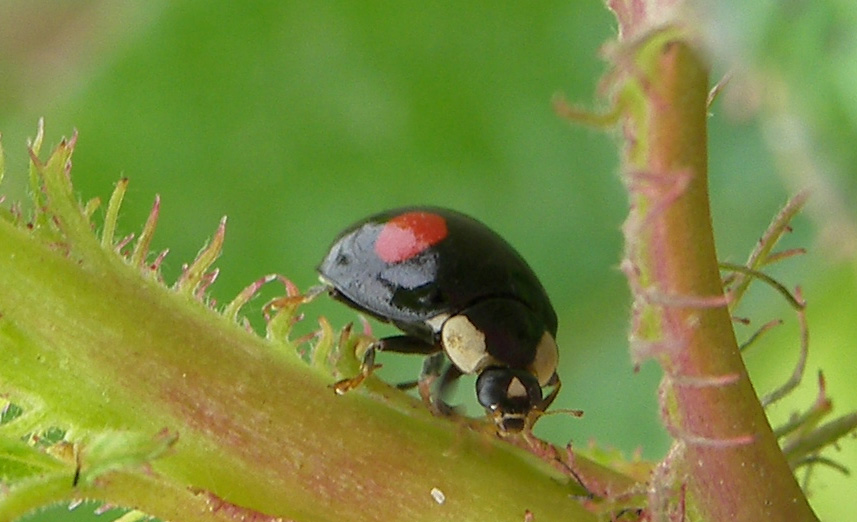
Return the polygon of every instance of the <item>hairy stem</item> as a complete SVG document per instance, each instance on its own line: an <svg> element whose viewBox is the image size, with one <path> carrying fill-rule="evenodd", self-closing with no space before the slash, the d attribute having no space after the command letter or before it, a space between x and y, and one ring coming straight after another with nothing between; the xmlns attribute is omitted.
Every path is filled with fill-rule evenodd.
<svg viewBox="0 0 857 522"><path fill-rule="evenodd" d="M374 379L354 393L337 398L328 385L335 380L325 356L306 363L286 338L294 309L273 310L265 340L235 321L238 309L260 285L278 278L262 277L221 314L208 307L202 290L213 279L207 271L221 248L226 222L172 288L167 288L144 260L160 202L127 259L118 256L112 238L114 226L105 227L110 237L101 241L92 232L94 227L73 193L69 174L73 141L62 143L45 164L33 154L34 182L41 205L34 221L25 222L17 212L5 212L0 220L0 385L2 397L22 407L20 415L0 425L0 520L12 520L45 503L90 499L136 508L164 519L203 522L234 520L496 520L521 521L528 510L540 519L593 520L574 498L582 488L532 455L486 433L433 417L420 402ZM321 333L316 350L331 350L333 333L328 327ZM113 218L128 181L121 181L107 215ZM58 427L64 439L50 447L38 442Z"/></svg>
<svg viewBox="0 0 857 522"><path fill-rule="evenodd" d="M617 97L625 110L623 125L627 145L624 160L624 177L630 193L632 209L624 228L626 236L626 260L623 265L634 293L633 355L637 361L650 357L659 361L665 374L660 391L663 419L676 441L672 452L662 465L652 485L652 509L666 515L715 520L811 520L815 518L782 453L746 373L733 330L717 263L708 202L706 134L708 76L707 65L680 29L665 29L646 36L630 48Z"/></svg>

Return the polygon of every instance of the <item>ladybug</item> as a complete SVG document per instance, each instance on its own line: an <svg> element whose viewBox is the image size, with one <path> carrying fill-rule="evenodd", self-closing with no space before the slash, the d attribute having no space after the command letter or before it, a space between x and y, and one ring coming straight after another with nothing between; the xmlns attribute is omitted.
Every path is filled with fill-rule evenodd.
<svg viewBox="0 0 857 522"><path fill-rule="evenodd" d="M336 383L333 388L340 394L360 384L374 369L375 351L431 355L443 353L451 363L440 380L434 403L444 406L443 395L461 374L476 374L476 396L501 433L516 433L525 429L552 403L559 391L557 333L557 317L544 287L522 257L505 240L482 223L462 213L439 207L408 207L386 211L360 220L343 231L335 240L317 270L329 295L357 310L396 326L405 334L381 339L371 344L363 358L360 375ZM543 387L554 387L545 397Z"/></svg>

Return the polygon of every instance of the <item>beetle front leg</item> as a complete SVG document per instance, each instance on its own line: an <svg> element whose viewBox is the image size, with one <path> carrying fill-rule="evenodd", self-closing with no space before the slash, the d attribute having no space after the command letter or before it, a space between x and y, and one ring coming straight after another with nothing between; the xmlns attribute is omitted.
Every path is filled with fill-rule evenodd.
<svg viewBox="0 0 857 522"><path fill-rule="evenodd" d="M461 370L453 364L450 364L442 376L434 394L432 394L432 408L436 415L445 416L452 416L456 414L456 407L449 405L445 399L449 396L458 380L462 375Z"/></svg>
<svg viewBox="0 0 857 522"><path fill-rule="evenodd" d="M545 386L553 386L553 388L549 395L544 398L537 407L536 409L543 412L552 404L558 395L561 388L561 381L556 371L547 382Z"/></svg>
<svg viewBox="0 0 857 522"><path fill-rule="evenodd" d="M398 384L397 389L407 390L417 386L420 398L434 415L448 417L456 414L456 409L445 401L462 372L455 366L450 364L444 371L444 364L447 359L441 351L427 357L424 361L420 375L418 380Z"/></svg>
<svg viewBox="0 0 857 522"><path fill-rule="evenodd" d="M432 410L432 387L435 381L440 377L446 357L443 353L439 352L425 358L422 367L419 379L413 383L418 389L419 396L425 405Z"/></svg>
<svg viewBox="0 0 857 522"><path fill-rule="evenodd" d="M429 391L432 384L440 377L446 357L443 353L439 352L428 356L424 360L419 377L415 380L402 382L397 384L396 388L400 390L405 391L415 388L419 389L420 396L428 406L430 404Z"/></svg>

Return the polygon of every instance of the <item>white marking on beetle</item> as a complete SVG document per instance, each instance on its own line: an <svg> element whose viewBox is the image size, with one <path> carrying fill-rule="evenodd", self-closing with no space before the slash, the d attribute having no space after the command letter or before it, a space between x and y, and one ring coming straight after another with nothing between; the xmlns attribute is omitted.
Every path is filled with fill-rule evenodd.
<svg viewBox="0 0 857 522"><path fill-rule="evenodd" d="M441 505L444 504L445 500L445 494L439 489L435 487L434 489L433 487L430 493L432 497L437 503Z"/></svg>
<svg viewBox="0 0 857 522"><path fill-rule="evenodd" d="M450 316L449 314L445 313L441 313L426 320L425 323L431 328L434 333L440 332L445 322Z"/></svg>
<svg viewBox="0 0 857 522"><path fill-rule="evenodd" d="M526 397L528 395L526 388L520 379L515 376L510 382L507 388L506 395L507 397L512 398Z"/></svg>
<svg viewBox="0 0 857 522"><path fill-rule="evenodd" d="M443 324L441 338L445 351L450 360L465 374L471 374L477 372L487 365L490 359L485 343L485 335L474 326L465 315L456 315L446 320Z"/></svg>
<svg viewBox="0 0 857 522"><path fill-rule="evenodd" d="M556 371L558 363L558 348L554 339L548 332L545 332L537 345L534 359L530 366L531 372L538 377L540 386L545 386Z"/></svg>

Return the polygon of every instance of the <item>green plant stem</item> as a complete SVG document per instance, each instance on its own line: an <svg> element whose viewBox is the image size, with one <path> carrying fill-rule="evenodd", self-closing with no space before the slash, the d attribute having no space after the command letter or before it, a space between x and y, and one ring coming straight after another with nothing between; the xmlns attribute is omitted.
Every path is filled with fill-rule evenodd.
<svg viewBox="0 0 857 522"><path fill-rule="evenodd" d="M648 36L632 50L633 68L627 69L618 97L627 110L623 128L628 139L623 171L630 192L632 211L626 223L627 259L624 265L630 278L635 301L633 338L635 359L655 357L666 373L660 390L664 421L677 442L652 483L654 510L662 502L667 513L685 510L689 519L744 521L771 520L815 520L813 514L784 457L749 380L734 335L718 269L708 203L706 132L708 81L707 65L680 31L669 29Z"/></svg>
<svg viewBox="0 0 857 522"><path fill-rule="evenodd" d="M115 255L110 245L103 249L73 196L67 172L72 143L63 143L40 172L47 200L43 225L32 228L0 219L0 379L3 394L24 407L24 414L0 428L0 435L12 439L55 426L63 428L78 457L69 457L60 471L51 467L0 492L0 520L12 520L43 503L88 498L139 509L164 519L200 522L227 520L492 520L521 521L528 509L540 520L591 520L595 518L573 499L580 487L529 454L486 434L431 416L421 403L377 381L341 398L329 389L331 374L306 363L285 340L265 340L212 310L190 294L168 289ZM119 441L106 458L94 440ZM112 432L152 441L152 450ZM445 494L442 505L432 498L433 488ZM172 444L157 444L166 433Z"/></svg>

